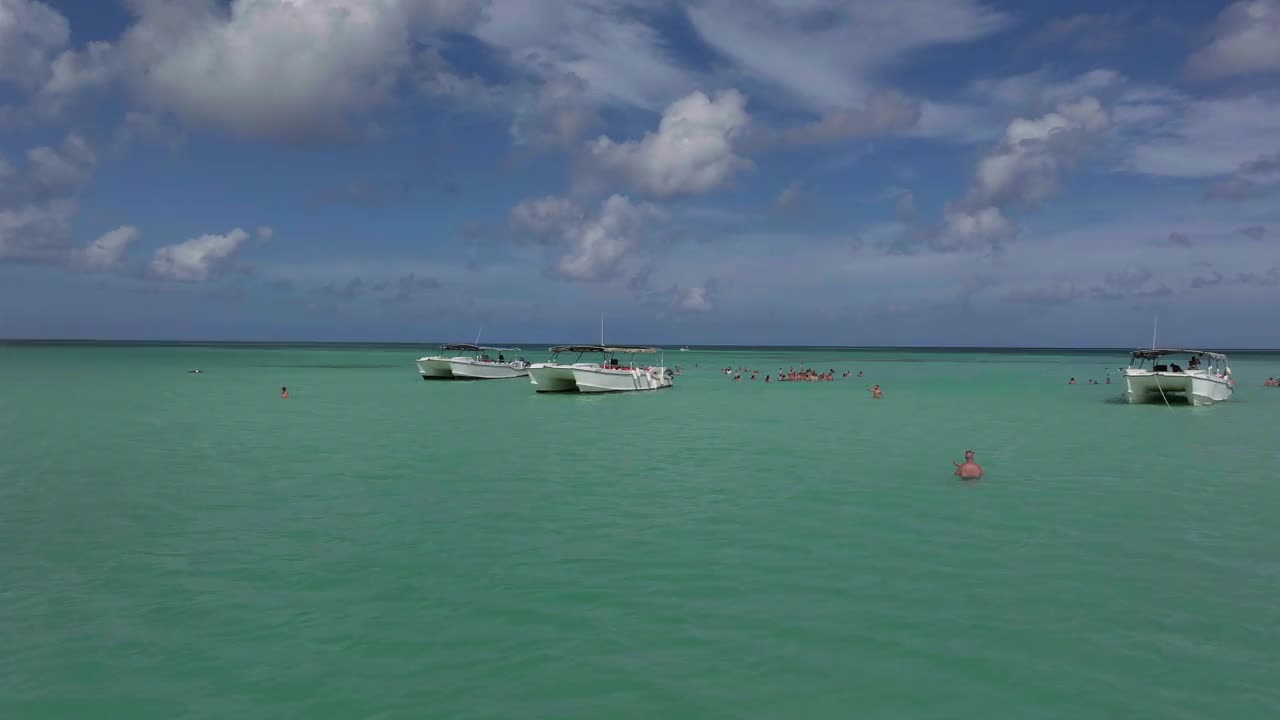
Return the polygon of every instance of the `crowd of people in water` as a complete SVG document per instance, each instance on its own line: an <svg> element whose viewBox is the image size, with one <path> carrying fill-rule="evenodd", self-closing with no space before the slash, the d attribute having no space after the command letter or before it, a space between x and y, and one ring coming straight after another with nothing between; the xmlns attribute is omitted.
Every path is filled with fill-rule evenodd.
<svg viewBox="0 0 1280 720"><path fill-rule="evenodd" d="M772 374L765 374L762 382L766 383L781 382L833 382L836 378L836 371L833 367L824 372L811 368L797 368L791 367L786 370L779 368L776 375ZM754 381L760 381L760 370L743 367L735 368L729 366L723 368L722 372L727 376L731 377L733 382ZM868 388L874 399L883 399L884 395L878 383L872 388ZM846 370L841 374L841 378L849 378L855 376L854 372ZM863 377L863 372L858 370L855 377Z"/></svg>

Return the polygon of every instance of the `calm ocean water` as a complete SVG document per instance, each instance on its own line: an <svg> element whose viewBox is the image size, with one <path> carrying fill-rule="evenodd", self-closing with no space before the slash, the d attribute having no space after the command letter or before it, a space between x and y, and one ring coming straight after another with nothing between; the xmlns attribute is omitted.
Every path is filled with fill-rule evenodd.
<svg viewBox="0 0 1280 720"><path fill-rule="evenodd" d="M626 396L535 396L527 382L425 383L414 372L415 348L0 346L0 718L1064 718L1280 718L1280 604L1280 390L1260 386L1280 369L1280 355L1232 356L1239 387L1232 402L1207 408L1117 405L1118 386L1065 385L1068 376L1102 379L1127 359L1124 353L966 353L820 350L698 351L666 355L687 368L671 391ZM866 376L823 384L731 383L716 368L745 364L769 372L803 362ZM953 480L951 461L972 447L989 475L976 485ZM882 384L888 398L873 402L864 387Z"/></svg>

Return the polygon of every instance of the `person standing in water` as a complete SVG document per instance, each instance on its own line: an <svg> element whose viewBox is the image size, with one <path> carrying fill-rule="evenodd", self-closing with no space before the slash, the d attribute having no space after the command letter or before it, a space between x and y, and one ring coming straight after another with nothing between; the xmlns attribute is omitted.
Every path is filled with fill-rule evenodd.
<svg viewBox="0 0 1280 720"><path fill-rule="evenodd" d="M883 399L884 395L879 385L877 383L871 391L873 399Z"/></svg>
<svg viewBox="0 0 1280 720"><path fill-rule="evenodd" d="M281 399L288 399L289 397L287 390L287 387L282 387L281 392Z"/></svg>
<svg viewBox="0 0 1280 720"><path fill-rule="evenodd" d="M965 462L962 464L952 461L956 468L954 475L963 479L980 479L984 474L982 467L975 462L975 453L971 449L964 452Z"/></svg>

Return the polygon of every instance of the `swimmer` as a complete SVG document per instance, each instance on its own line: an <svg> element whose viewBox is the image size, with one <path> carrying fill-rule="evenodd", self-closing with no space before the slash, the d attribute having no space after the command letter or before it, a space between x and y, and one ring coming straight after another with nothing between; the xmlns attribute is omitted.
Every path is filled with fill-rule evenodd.
<svg viewBox="0 0 1280 720"><path fill-rule="evenodd" d="M966 461L962 464L952 461L956 468L954 475L963 479L978 479L984 476L983 468L974 461L975 453L971 450L966 450L964 456Z"/></svg>
<svg viewBox="0 0 1280 720"><path fill-rule="evenodd" d="M282 387L281 392L281 399L288 399L289 397L286 387Z"/></svg>
<svg viewBox="0 0 1280 720"><path fill-rule="evenodd" d="M1071 385L1075 385L1077 380L1073 377L1071 377L1068 384Z"/></svg>
<svg viewBox="0 0 1280 720"><path fill-rule="evenodd" d="M879 385L877 383L871 391L873 399L883 399L884 395Z"/></svg>

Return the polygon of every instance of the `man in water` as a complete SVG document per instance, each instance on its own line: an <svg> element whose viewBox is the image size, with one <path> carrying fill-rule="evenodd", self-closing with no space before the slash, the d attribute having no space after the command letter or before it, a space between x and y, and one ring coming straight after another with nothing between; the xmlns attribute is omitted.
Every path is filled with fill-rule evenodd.
<svg viewBox="0 0 1280 720"><path fill-rule="evenodd" d="M287 390L287 387L282 387L281 394L281 399L288 399L289 397Z"/></svg>
<svg viewBox="0 0 1280 720"><path fill-rule="evenodd" d="M975 455L974 451L968 450L964 453L965 461L963 464L952 462L956 467L954 475L963 479L978 479L984 476L983 468L974 461Z"/></svg>
<svg viewBox="0 0 1280 720"><path fill-rule="evenodd" d="M883 399L884 395L879 385L877 383L872 390L872 395L873 399Z"/></svg>

